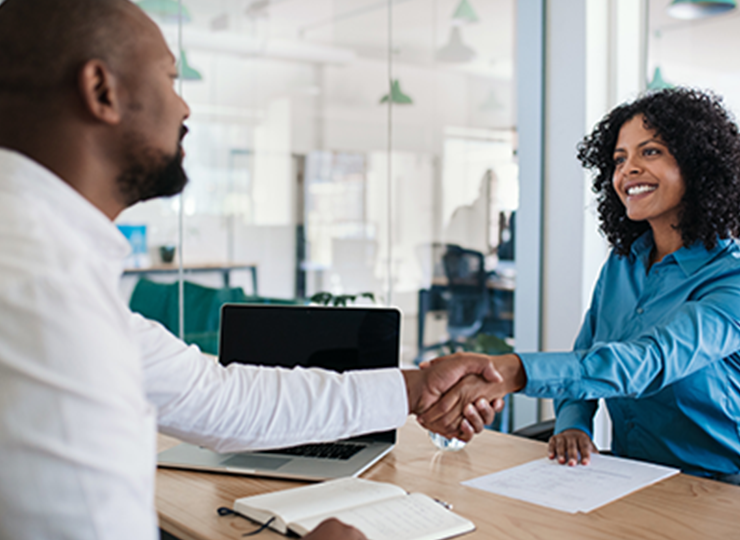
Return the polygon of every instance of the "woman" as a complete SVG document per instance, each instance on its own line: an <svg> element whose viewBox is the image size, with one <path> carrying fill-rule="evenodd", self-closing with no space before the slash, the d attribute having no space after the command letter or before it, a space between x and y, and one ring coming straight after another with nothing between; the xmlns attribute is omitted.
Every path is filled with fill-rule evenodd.
<svg viewBox="0 0 740 540"><path fill-rule="evenodd" d="M471 380L465 404L484 394L489 400L505 391L521 390L531 396L556 398L556 433L549 442L549 455L565 464L588 463L592 450L591 429L598 398L605 397L613 422L613 452L617 455L672 465L686 472L736 483L740 480L740 249L733 239L740 235L740 140L737 127L717 97L697 91L679 88L646 95L609 113L579 146L578 157L584 166L596 172L592 187L597 195L601 229L613 249L602 270L582 327L571 353L523 353L492 358L509 384L498 388ZM452 420L442 412L449 404L441 404L421 417L429 427Z"/></svg>

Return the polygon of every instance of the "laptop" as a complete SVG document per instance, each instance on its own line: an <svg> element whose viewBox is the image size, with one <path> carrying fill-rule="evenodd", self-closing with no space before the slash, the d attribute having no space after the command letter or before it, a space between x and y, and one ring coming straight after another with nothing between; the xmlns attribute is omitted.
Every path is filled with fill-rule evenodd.
<svg viewBox="0 0 740 540"><path fill-rule="evenodd" d="M246 364L289 367L317 367L338 371L399 367L401 314L398 309L370 307L336 307L224 304L221 314L219 361L224 367L235 362ZM194 445L183 443L158 455L158 465L164 467L316 481L361 474L390 451L396 442L396 431L392 430L339 441L272 450L222 454Z"/></svg>

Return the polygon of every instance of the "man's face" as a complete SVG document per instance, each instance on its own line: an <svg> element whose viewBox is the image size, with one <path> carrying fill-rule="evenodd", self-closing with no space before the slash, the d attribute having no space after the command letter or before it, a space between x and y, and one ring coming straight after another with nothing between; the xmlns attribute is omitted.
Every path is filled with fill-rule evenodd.
<svg viewBox="0 0 740 540"><path fill-rule="evenodd" d="M117 179L118 188L124 202L127 206L156 197L175 195L183 190L187 182L187 177L182 165L184 155L181 144L187 130L183 123L189 114L189 109L180 96L175 92L174 83L177 77L176 60L170 52L158 28L142 14L146 20L137 20L136 31L143 34L127 63L123 80L126 93L122 123L122 171Z"/></svg>

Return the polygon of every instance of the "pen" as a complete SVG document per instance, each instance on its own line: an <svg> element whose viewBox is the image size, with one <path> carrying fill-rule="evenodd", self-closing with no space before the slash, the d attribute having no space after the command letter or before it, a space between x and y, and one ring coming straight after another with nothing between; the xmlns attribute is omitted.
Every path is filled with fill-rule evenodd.
<svg viewBox="0 0 740 540"><path fill-rule="evenodd" d="M438 503L448 510L452 510L453 507L452 504L446 502L442 500L435 498L434 497L434 501Z"/></svg>

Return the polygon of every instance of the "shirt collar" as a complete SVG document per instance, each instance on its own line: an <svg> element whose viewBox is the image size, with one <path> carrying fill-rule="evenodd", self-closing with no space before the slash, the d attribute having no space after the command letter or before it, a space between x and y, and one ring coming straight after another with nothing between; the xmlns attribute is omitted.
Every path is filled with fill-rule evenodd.
<svg viewBox="0 0 740 540"><path fill-rule="evenodd" d="M731 239L717 239L717 245L711 250L707 250L702 242L697 242L690 246L681 248L673 254L677 262L687 276L693 274L706 264L712 260L729 245L735 241Z"/></svg>
<svg viewBox="0 0 740 540"><path fill-rule="evenodd" d="M121 260L130 252L130 247L126 239L106 215L55 174L30 158L16 151L0 148L0 191L9 191L45 204L50 212L70 225L94 248L102 254Z"/></svg>
<svg viewBox="0 0 740 540"><path fill-rule="evenodd" d="M725 249L735 240L731 239L717 239L717 245L711 250L707 250L702 242L697 242L687 247L683 247L673 253L669 254L664 260L665 263L674 259L679 266L687 276L693 274L706 264L715 258L715 256ZM634 241L631 247L631 254L642 262L647 269L650 256L654 244L652 231L648 230Z"/></svg>

